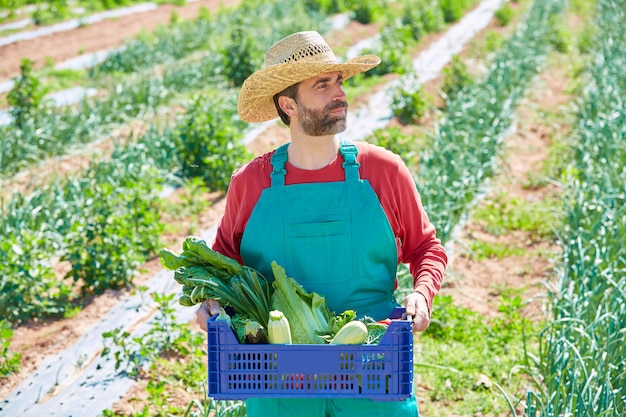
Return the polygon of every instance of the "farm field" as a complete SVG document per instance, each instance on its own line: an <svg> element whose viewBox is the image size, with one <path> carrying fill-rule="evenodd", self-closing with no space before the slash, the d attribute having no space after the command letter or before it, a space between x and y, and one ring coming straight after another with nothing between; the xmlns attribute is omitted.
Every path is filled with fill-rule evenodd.
<svg viewBox="0 0 626 417"><path fill-rule="evenodd" d="M626 4L620 0L536 1L390 2L388 11L364 1L361 7L318 5L315 13L303 10L303 2L192 1L183 6L163 5L151 11L0 47L0 80L20 77L22 57L33 60L30 82L37 79L51 92L80 85L98 90L97 95L66 109L20 101L12 124L0 127L1 197L0 250L1 298L0 416L18 409L22 415L73 415L64 395L97 363L107 363L116 375L109 384L73 393L82 397L114 395L90 416L246 415L240 403L206 401L203 391L205 372L204 336L193 322L193 312L176 304L176 285L153 285L155 276L165 276L157 255L161 247L178 250L187 235L209 236L222 214L229 173L239 164L288 140L288 132L278 122L258 127L258 135L233 115L233 101L244 74L261 64L259 53L285 32L313 28L323 33L336 51L348 55L357 46L371 48L390 64L382 72L347 85L352 117L348 122L357 126L384 96L390 115L382 111L382 127L372 132L349 131L398 152L415 173L416 184L449 252L450 262L429 330L415 337L415 390L422 416L587 415L623 416L626 411L625 317L626 255L624 248L626 161L623 63ZM90 70L63 72L49 66L85 53L123 46L127 47ZM456 47L450 33L469 14L475 23L480 10L487 10L491 20ZM425 58L442 40L455 55L436 75L410 63L436 63ZM44 392L22 391L48 361L59 356L69 361L47 371ZM118 316L120 321L100 332L102 321L131 299L134 312ZM278 22L272 29L259 29L258 44L247 33L263 15ZM65 353L81 342L92 351L73 357ZM12 98L5 94L0 100L8 110ZM407 283L406 270L399 269L401 283ZM37 399L28 405L19 395Z"/></svg>

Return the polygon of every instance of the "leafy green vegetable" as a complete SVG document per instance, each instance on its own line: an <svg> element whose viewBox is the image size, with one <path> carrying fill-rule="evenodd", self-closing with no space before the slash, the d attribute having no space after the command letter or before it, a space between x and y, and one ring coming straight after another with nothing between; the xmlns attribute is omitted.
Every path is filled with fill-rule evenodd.
<svg viewBox="0 0 626 417"><path fill-rule="evenodd" d="M316 333L329 344L330 342L344 325L356 319L356 311L352 310L347 310L342 313L331 318L328 323L328 327L327 331L323 332Z"/></svg>
<svg viewBox="0 0 626 417"><path fill-rule="evenodd" d="M253 268L241 265L236 261L213 250L204 241L191 235L183 242L183 252L178 255L167 249L162 249L160 259L164 267L175 270L174 279L183 286L179 302L182 306L192 306L209 299L218 300L224 307L231 307L237 312L266 326L269 316L271 296L271 287L265 278Z"/></svg>
<svg viewBox="0 0 626 417"><path fill-rule="evenodd" d="M325 344L324 339L318 334L326 334L328 330L328 323L333 318L333 314L329 309L324 297L314 292L309 293L293 278L288 278L284 269L274 261L271 265L274 277L273 287L274 291L271 297L271 309L282 311L289 321L293 344Z"/></svg>
<svg viewBox="0 0 626 417"><path fill-rule="evenodd" d="M368 336L365 342L366 345L379 344L382 338L386 332L388 328L388 326L377 321L370 317L366 316L359 320L365 324L368 331Z"/></svg>
<svg viewBox="0 0 626 417"><path fill-rule="evenodd" d="M237 313L231 316L232 329L239 343L242 344L246 343L246 337L245 333L246 323L251 320L244 315L239 313Z"/></svg>
<svg viewBox="0 0 626 417"><path fill-rule="evenodd" d="M183 252L189 251L196 254L206 261L207 264L223 270L232 275L244 272L244 267L235 260L219 253L211 249L205 241L195 236L188 236L183 243Z"/></svg>

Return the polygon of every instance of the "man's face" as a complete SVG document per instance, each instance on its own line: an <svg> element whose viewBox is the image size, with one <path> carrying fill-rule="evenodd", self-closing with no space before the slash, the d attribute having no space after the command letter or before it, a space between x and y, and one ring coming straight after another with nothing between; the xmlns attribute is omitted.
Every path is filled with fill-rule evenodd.
<svg viewBox="0 0 626 417"><path fill-rule="evenodd" d="M301 83L298 94L298 99L296 103L298 112L298 120L303 130L307 135L314 136L319 136L330 135L342 132L346 129L347 110L348 106L345 93L342 88L343 78L339 72L334 72L321 75L305 81Z"/></svg>

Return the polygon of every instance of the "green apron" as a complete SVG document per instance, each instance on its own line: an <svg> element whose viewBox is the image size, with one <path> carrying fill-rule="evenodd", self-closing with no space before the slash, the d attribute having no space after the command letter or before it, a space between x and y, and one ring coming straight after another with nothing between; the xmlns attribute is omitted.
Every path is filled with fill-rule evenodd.
<svg viewBox="0 0 626 417"><path fill-rule="evenodd" d="M271 186L263 191L251 214L242 238L240 253L245 264L258 270L268 279L272 279L271 262L275 261L285 269L288 276L293 277L309 292L316 292L326 297L330 309L336 313L349 309L355 310L359 316L369 316L379 320L387 317L397 304L394 294L394 287L397 264L397 248L394 234L377 196L368 181L360 179L356 145L342 142L339 150L344 160L345 181L297 184L285 186L285 180L288 144L279 147L272 157ZM322 398L300 399L248 399L246 414L250 417L264 416L315 417L334 416L385 416L418 416L415 398L411 397L405 402L375 402L368 399L326 399Z"/></svg>

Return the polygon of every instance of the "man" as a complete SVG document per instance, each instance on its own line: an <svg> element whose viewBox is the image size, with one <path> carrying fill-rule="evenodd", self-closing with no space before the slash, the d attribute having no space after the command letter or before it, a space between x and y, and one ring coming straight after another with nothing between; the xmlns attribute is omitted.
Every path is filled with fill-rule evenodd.
<svg viewBox="0 0 626 417"><path fill-rule="evenodd" d="M331 49L317 32L298 32L283 39L266 51L264 68L254 73L244 82L239 96L238 109L241 119L251 122L260 122L279 117L290 128L291 141L272 152L254 159L234 173L229 187L225 212L218 228L213 249L256 269L271 280L271 262L276 261L309 292L313 291L325 296L331 311L355 310L359 316L369 316L379 320L387 317L395 306L396 270L399 262L408 263L414 279L414 291L404 299L407 314L413 316L413 331L423 331L428 327L433 298L439 290L447 262L446 254L423 207L411 174L400 157L380 147L365 143L353 143L338 135L345 130L348 106L342 85L345 80L378 65L381 59L373 55L363 55L339 64ZM322 399L318 398L286 399L248 399L247 416L317 416L376 416L385 417L418 415L415 396L405 401L376 402L366 399ZM197 320L204 328L208 315L218 313L219 304L207 300L197 311Z"/></svg>

